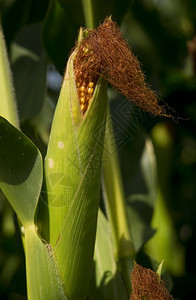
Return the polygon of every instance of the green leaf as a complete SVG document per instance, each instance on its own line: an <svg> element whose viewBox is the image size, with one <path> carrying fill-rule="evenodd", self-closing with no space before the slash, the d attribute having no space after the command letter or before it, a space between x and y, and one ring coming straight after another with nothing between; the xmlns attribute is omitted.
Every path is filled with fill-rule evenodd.
<svg viewBox="0 0 196 300"><path fill-rule="evenodd" d="M48 5L48 0L41 0L43 1L36 0L32 1L32 0L27 1L25 0L14 0L10 1L2 0L1 3L1 8L2 22L4 30L6 41L9 47L11 43L14 39L17 34L18 31L27 24L31 24L36 23L42 21L46 12Z"/></svg>
<svg viewBox="0 0 196 300"><path fill-rule="evenodd" d="M60 73L63 74L64 72L68 55L75 44L75 38L77 35L79 26L84 26L84 21L82 12L82 8L80 0L65 1L51 0L48 9L44 23L43 30L43 42L49 58L53 62Z"/></svg>
<svg viewBox="0 0 196 300"><path fill-rule="evenodd" d="M5 43L1 25L1 21L0 23L0 93L1 97L0 102L0 116L2 116L6 118L10 122L17 127L19 126L18 121L18 117L16 107L15 99L13 90L12 79L9 63L7 55L6 45Z"/></svg>
<svg viewBox="0 0 196 300"><path fill-rule="evenodd" d="M128 295L124 285L124 282L118 270L117 264L114 255L111 233L110 226L109 228L109 223L103 214L101 210L99 210L98 219L96 239L95 247L94 260L94 270L93 277L91 281L90 291L89 294L89 298L93 300L98 300L100 299L105 300L110 299L112 300L127 299Z"/></svg>
<svg viewBox="0 0 196 300"><path fill-rule="evenodd" d="M164 72L168 73L168 70L172 70L181 67L181 59L185 59L186 55L186 37L192 35L188 32L192 26L189 19L188 12L183 5L180 5L172 1L161 7L158 3L150 7L147 2L139 1L134 1L127 11L127 13L123 23L123 29L125 32L130 44L134 46L137 50L137 54L141 59L142 64L144 65L144 69L148 71L150 76L159 70L163 70L155 76L163 76ZM176 23L168 22L168 18L171 13L175 17ZM165 45L170 44L170 48L174 51L165 51ZM161 85L164 85L163 80ZM187 24L184 26L181 24ZM154 30L155 26L157 30Z"/></svg>
<svg viewBox="0 0 196 300"><path fill-rule="evenodd" d="M157 177L156 162L152 143L150 138L145 138L141 133L135 140L134 146L132 147L132 151L137 151L131 155L133 155L129 160L129 165L134 165L130 163L134 159L137 163L137 167L136 172L131 179L134 184L137 179L137 188L133 189L132 193L127 199L127 208L129 219L129 225L130 227L134 245L136 252L140 250L144 243L152 237L155 231L151 227L151 220L154 207L157 196ZM137 156L136 152L140 154L137 161Z"/></svg>
<svg viewBox="0 0 196 300"><path fill-rule="evenodd" d="M28 300L47 300L51 299L60 300L66 300L65 292L63 286L54 257L53 251L51 245L44 243L37 234L36 227L33 225L27 227L25 231L25 246L26 264L27 282Z"/></svg>
<svg viewBox="0 0 196 300"><path fill-rule="evenodd" d="M161 263L160 263L156 272L159 276L161 279L163 265L164 262L164 258Z"/></svg>
<svg viewBox="0 0 196 300"><path fill-rule="evenodd" d="M121 269L125 283L126 283L126 287L129 292L131 291L131 281L130 277L131 269L131 259L134 257L135 253L129 227L126 208L126 202L123 185L118 157L116 150L116 146L114 138L113 128L110 117L109 117L106 124L106 134L104 152L103 177L103 192L106 209L111 228L115 254L117 259L119 263L119 268Z"/></svg>
<svg viewBox="0 0 196 300"><path fill-rule="evenodd" d="M0 187L7 198L13 207L20 220L24 226L34 222L34 216L42 184L42 161L41 154L32 142L23 134L2 117L0 117Z"/></svg>
<svg viewBox="0 0 196 300"><path fill-rule="evenodd" d="M150 138L141 130L140 120L145 118L144 113L128 101L118 96L112 103L112 110L113 114L115 138L116 145L118 152L123 185L126 205L126 210L128 226L130 230L133 245L136 252L141 248L145 241L149 239L153 235L155 230L151 229L151 221L154 205L157 195L157 185L156 162L152 145ZM113 154L113 152L108 152Z"/></svg>
<svg viewBox="0 0 196 300"><path fill-rule="evenodd" d="M47 63L45 55L42 47L41 38L41 29L42 29L40 24L35 24L28 26L24 27L19 33L16 38L16 42L12 44L11 49L11 58L14 81L14 84L16 92L16 97L18 105L20 120L29 119L34 117L39 114L44 104L45 99L46 87L46 69Z"/></svg>
<svg viewBox="0 0 196 300"><path fill-rule="evenodd" d="M123 2L119 0L111 0L106 2L105 0L95 1L91 0L93 8L95 26L98 26L100 22L101 21L102 21L108 16L112 15L112 19L120 24L129 6L130 6L131 0L124 0Z"/></svg>
<svg viewBox="0 0 196 300"><path fill-rule="evenodd" d="M183 274L185 261L184 254L184 248L179 242L173 222L173 219L167 206L166 201L167 197L169 197L168 191L169 183L168 179L170 175L170 171L171 161L173 158L172 154L173 146L173 140L170 132L166 123L159 123L154 127L152 131L153 141L155 148L155 152L157 157L157 161L160 172L159 177L159 187L157 200L152 220L152 225L157 231L153 238L148 241L145 245L145 251L158 261L164 259L165 263L165 267L176 276Z"/></svg>
<svg viewBox="0 0 196 300"><path fill-rule="evenodd" d="M106 208L107 213L111 227L116 257L118 258L126 256L134 256L134 251L127 219L127 214L125 204L125 196L124 192L123 185L116 147L114 137L113 128L110 116L109 115L106 124L106 135L104 149L103 179L103 192Z"/></svg>
<svg viewBox="0 0 196 300"><path fill-rule="evenodd" d="M145 252L150 255L158 261L164 259L165 263L165 267L176 276L180 276L184 271L184 250L182 246L179 242L177 238L175 229L170 215L165 203L165 200L161 192L159 191L158 197L156 205L154 214L152 220L152 226L156 229L156 233L145 245Z"/></svg>
<svg viewBox="0 0 196 300"><path fill-rule="evenodd" d="M95 24L94 23L93 5L92 0L81 0L83 6L83 10L85 19L85 26L86 28L93 29Z"/></svg>
<svg viewBox="0 0 196 300"><path fill-rule="evenodd" d="M3 1L2 2L2 22L5 33L6 38L6 42L7 42L9 46L11 42L14 38L18 30L27 22L32 4L32 2L31 1L21 0L15 0L11 2Z"/></svg>

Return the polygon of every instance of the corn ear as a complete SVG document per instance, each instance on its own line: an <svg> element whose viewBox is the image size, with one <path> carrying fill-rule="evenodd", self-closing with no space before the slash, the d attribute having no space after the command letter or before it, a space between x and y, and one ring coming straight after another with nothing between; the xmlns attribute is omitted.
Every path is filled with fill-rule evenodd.
<svg viewBox="0 0 196 300"><path fill-rule="evenodd" d="M94 92L87 110L83 115L78 95L74 73L74 60L77 53L77 48L72 54L68 62L64 79L54 118L49 143L47 154L45 161L45 182L46 192L43 196L41 209L45 210L49 217L48 227L43 233L54 248L56 258L65 286L66 294L69 299L86 299L91 276L98 210L99 204L101 176L102 156L104 141L104 135L107 110L107 83L102 79L98 79Z"/></svg>

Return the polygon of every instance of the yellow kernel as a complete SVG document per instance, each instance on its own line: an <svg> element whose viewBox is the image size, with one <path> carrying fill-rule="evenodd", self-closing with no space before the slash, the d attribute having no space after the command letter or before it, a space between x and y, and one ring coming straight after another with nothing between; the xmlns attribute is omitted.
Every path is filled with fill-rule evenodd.
<svg viewBox="0 0 196 300"><path fill-rule="evenodd" d="M80 92L80 97L84 97L85 93L84 92Z"/></svg>
<svg viewBox="0 0 196 300"><path fill-rule="evenodd" d="M81 110L83 111L85 108L84 104L81 104Z"/></svg>
<svg viewBox="0 0 196 300"><path fill-rule="evenodd" d="M85 98L83 97L81 98L80 99L80 103L83 104L84 104L85 100Z"/></svg>
<svg viewBox="0 0 196 300"><path fill-rule="evenodd" d="M93 82L89 82L88 86L91 88L95 85L94 84Z"/></svg>
<svg viewBox="0 0 196 300"><path fill-rule="evenodd" d="M91 94L93 93L94 89L92 88L88 88L88 93Z"/></svg>
<svg viewBox="0 0 196 300"><path fill-rule="evenodd" d="M83 73L82 82L81 80L81 85L85 87L86 85L86 80L84 79L84 75Z"/></svg>
<svg viewBox="0 0 196 300"><path fill-rule="evenodd" d="M79 89L79 91L84 92L85 90L85 86L83 84Z"/></svg>

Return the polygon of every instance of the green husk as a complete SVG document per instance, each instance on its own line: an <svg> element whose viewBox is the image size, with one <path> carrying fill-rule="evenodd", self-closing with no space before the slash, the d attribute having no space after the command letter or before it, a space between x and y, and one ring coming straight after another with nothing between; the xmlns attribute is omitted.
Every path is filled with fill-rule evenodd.
<svg viewBox="0 0 196 300"><path fill-rule="evenodd" d="M75 82L73 61L77 52L77 48L72 54L68 62L64 79L61 91L53 122L45 164L45 185L47 193L43 194L41 210L48 216L48 228L43 227L43 234L53 247L56 259L59 266L61 275L65 284L66 295L70 299L86 299L90 282L92 268L98 210L99 206L101 177L102 157L104 141L105 124L107 111L107 83L102 79L98 80L91 102L84 116L81 111Z"/></svg>

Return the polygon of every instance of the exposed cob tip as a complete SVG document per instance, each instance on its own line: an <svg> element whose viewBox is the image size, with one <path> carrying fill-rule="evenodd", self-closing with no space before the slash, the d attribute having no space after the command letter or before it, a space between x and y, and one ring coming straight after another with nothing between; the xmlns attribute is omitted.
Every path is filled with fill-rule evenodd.
<svg viewBox="0 0 196 300"><path fill-rule="evenodd" d="M86 45L84 46L79 46L79 49L76 58L74 62L74 67L75 73L76 83L78 94L80 105L81 110L83 114L85 113L87 109L93 95L96 84L99 76L97 72L96 71L95 63L95 59L93 56L93 51Z"/></svg>
<svg viewBox="0 0 196 300"><path fill-rule="evenodd" d="M165 105L160 106L158 98L152 90L146 85L144 76L141 70L139 62L124 39L117 24L111 20L110 16L97 28L93 30L85 30L85 36L81 41L77 43L78 51L74 63L74 67L77 87L81 111L85 113L92 98L95 87L99 76L100 76L107 80L113 87L127 98L136 103L141 108L155 115L171 117L171 115L167 113L167 106Z"/></svg>

